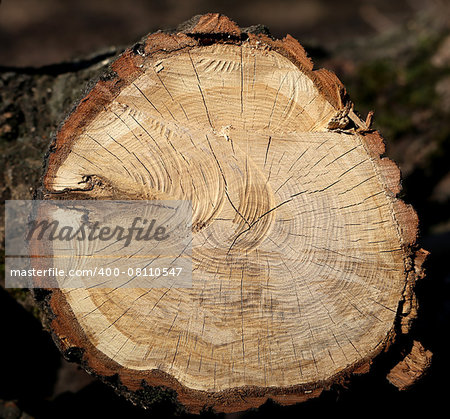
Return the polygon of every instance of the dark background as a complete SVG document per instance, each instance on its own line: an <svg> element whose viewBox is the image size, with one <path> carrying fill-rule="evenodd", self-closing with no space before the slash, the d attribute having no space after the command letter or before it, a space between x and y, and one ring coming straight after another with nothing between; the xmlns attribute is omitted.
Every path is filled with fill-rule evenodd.
<svg viewBox="0 0 450 419"><path fill-rule="evenodd" d="M267 25L275 37L283 37L287 32L303 42L315 41L328 46L361 37L372 36L392 29L399 24L408 23L418 12L444 7L446 0L379 0L375 1L353 0L264 0L258 1L226 0L77 0L3 0L0 11L0 64L19 66L36 66L68 60L110 45L130 45L147 33L163 28L172 28L195 15L211 12L220 12L235 20L242 27L260 23Z"/></svg>
<svg viewBox="0 0 450 419"><path fill-rule="evenodd" d="M209 12L222 12L244 27L259 23L267 25L275 38L290 33L304 45L318 67L323 66L336 72L347 88L356 108L364 115L372 108L375 112L375 126L386 137L387 155L399 164L403 177L402 198L417 209L421 224L421 246L432 252L427 263L427 277L416 286L420 304L419 317L411 336L434 353L433 364L426 377L408 392L399 392L383 378L393 362L382 357L367 376L356 377L347 388L336 388L305 404L283 408L270 401L259 409L242 415L246 417L259 417L266 414L291 417L331 414L359 415L368 413L410 415L426 407L430 414L448 406L450 366L447 339L450 329L450 149L450 33L448 23L450 4L445 0L378 0L374 1L292 0L271 1L201 0L116 1L100 0L3 0L0 5L0 141L3 173L0 178L1 199L29 199L38 181L42 161L51 133L94 72L86 69L81 83L69 75L79 67L69 64L87 56L89 68L139 40L144 35L161 28L173 28L194 15ZM0 288L0 418L95 417L165 417L172 414L174 406L162 399L150 413L132 406L103 384L94 380L76 365L63 360L48 334L42 330L38 312L27 293ZM21 101L29 100L39 109L51 109L55 116L52 123L29 122ZM34 75L43 75L50 96L43 97L39 86L36 94L22 94L23 84ZM71 87L70 100L59 100L51 90L58 81ZM11 83L16 83L18 96L11 99Z"/></svg>

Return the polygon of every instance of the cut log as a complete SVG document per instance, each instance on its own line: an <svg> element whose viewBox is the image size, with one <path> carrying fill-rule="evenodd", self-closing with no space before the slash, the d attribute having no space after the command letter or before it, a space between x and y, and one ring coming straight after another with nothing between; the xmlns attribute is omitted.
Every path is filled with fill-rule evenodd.
<svg viewBox="0 0 450 419"><path fill-rule="evenodd" d="M193 286L185 289L148 289L143 297L141 289L52 289L45 298L52 333L61 350L73 359L74 353L87 370L104 379L115 376L115 387L137 403L146 404L142 392L150 386L163 386L175 390L179 401L190 411L197 412L206 406L226 413L258 406L270 398L287 405L311 398L353 373L360 373L408 327L398 328L399 317L415 316L416 310L401 310L406 300L411 301L415 279L422 274L414 262L418 220L413 209L398 199L400 174L395 164L383 157L384 145L381 136L357 116L341 82L327 70L316 70L300 44L290 36L278 41L256 30L242 30L225 16L211 14L195 18L176 33L155 33L113 62L110 72L100 79L61 126L48 155L40 196L45 199L68 199L191 200L193 209ZM88 301L95 314L85 315Z"/></svg>

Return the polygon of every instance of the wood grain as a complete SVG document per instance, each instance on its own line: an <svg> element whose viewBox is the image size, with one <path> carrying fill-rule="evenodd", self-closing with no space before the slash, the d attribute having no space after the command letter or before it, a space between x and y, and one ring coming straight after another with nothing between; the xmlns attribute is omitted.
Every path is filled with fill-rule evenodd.
<svg viewBox="0 0 450 419"><path fill-rule="evenodd" d="M55 317L51 327L62 350L82 347L85 367L101 377L118 373L122 384L134 392L143 382L175 388L180 400L193 412L207 405L222 411L235 411L261 404L268 396L288 405L317 395L341 376L364 366L394 339L398 308L405 299L405 286L421 274L414 272L413 247L417 233L417 219L413 210L395 197L399 190L399 172L394 163L379 157L384 148L381 137L357 117L342 85L332 73L314 70L302 47L290 36L279 42L261 34L242 34L235 24L223 16L207 15L183 33L151 35L140 49L129 50L112 66L117 76L99 82L64 123L49 155L42 193L46 199L188 199L193 205L193 285L190 289L95 289L53 290L47 305ZM206 44L202 35L212 36Z"/></svg>

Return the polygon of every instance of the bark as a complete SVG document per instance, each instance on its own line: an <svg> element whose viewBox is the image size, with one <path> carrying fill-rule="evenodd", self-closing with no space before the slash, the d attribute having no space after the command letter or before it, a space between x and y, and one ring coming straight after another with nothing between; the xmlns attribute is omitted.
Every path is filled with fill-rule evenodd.
<svg viewBox="0 0 450 419"><path fill-rule="evenodd" d="M111 48L80 60L37 68L19 68L0 67L0 145L2 153L2 164L4 168L0 184L2 201L9 199L30 199L37 188L42 171L43 158L48 149L51 137L74 105L83 96L83 92L105 71L112 59L121 49Z"/></svg>
<svg viewBox="0 0 450 419"><path fill-rule="evenodd" d="M412 349L403 360L392 369L387 376L388 381L400 390L406 390L416 383L431 365L432 355L431 351L426 350L420 342L414 341Z"/></svg>

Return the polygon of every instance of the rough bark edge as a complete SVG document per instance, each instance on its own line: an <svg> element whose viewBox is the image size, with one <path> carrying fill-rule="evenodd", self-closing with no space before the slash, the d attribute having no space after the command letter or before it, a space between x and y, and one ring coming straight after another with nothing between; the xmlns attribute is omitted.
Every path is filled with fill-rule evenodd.
<svg viewBox="0 0 450 419"><path fill-rule="evenodd" d="M147 37L144 41L127 50L112 64L108 73L96 83L62 124L46 156L41 188L35 197L44 198L52 194L48 187L54 174L54 168L60 166L70 150L70 145L83 127L87 124L111 101L120 93L121 88L138 77L147 58L157 59L180 50L216 43L240 44L246 42L276 51L290 60L313 81L319 90L337 110L337 120L346 122L340 128L349 128L360 134L367 151L371 157L387 194L391 196L392 212L404 253L406 281L402 299L399 304L400 327L395 325L372 354L325 381L287 387L241 387L213 393L189 389L168 374L158 370L146 371L134 371L121 366L100 352L89 342L78 324L69 321L74 315L60 290L44 291L40 299L50 321L53 338L64 355L79 362L92 374L113 386L135 403L145 406L145 402L137 395L149 385L176 390L178 401L191 412L198 412L205 408L212 407L218 411L233 412L259 406L269 398L286 405L301 402L317 396L332 385L344 382L353 374L363 374L368 372L372 361L376 356L390 347L399 333L408 333L417 312L417 300L414 293L414 285L417 279L423 277L422 265L427 253L422 249L415 251L418 232L418 218L412 207L395 197L400 191L400 171L392 161L380 157L385 151L383 139L378 132L370 130L370 117L366 123L355 114L344 87L335 74L323 69L313 70L313 63L297 40L288 35L282 40L275 40L268 35L265 27L257 26L242 30L233 22L226 17L217 13L195 17L179 27L178 34L158 32Z"/></svg>
<svg viewBox="0 0 450 419"><path fill-rule="evenodd" d="M392 344L398 334L408 335L417 316L418 304L414 289L417 281L425 276L423 265L429 253L424 249L419 248L417 244L419 233L419 220L414 208L397 197L401 190L401 171L395 163L386 157L382 157L385 152L385 143L379 132L370 130L366 123L365 127L360 126L357 130L380 178L391 205L391 212L397 231L404 257L404 267L406 279L404 288L398 310L398 323L390 344Z"/></svg>
<svg viewBox="0 0 450 419"><path fill-rule="evenodd" d="M387 376L388 381L400 390L406 390L416 383L430 367L432 358L432 353L428 350L426 350L420 342L414 341L411 350L400 363L393 367Z"/></svg>
<svg viewBox="0 0 450 419"><path fill-rule="evenodd" d="M85 334L77 322L72 322L73 313L63 294L57 289L39 291L40 295L35 295L47 317L49 331L62 354L70 361L79 363L92 375L113 387L134 403L143 407L148 407L143 399L139 396L139 392L145 391L148 386L157 387L166 392L175 391L174 401L179 403L181 407L192 413L198 413L206 409L212 408L219 412L229 413L258 407L264 403L270 398L282 405L289 405L305 401L319 396L323 390L329 390L332 386L347 383L353 374L360 375L368 372L373 359L383 351L388 338L381 342L376 350L366 358L324 381L284 387L264 387L246 386L234 388L218 392L212 392L190 389L168 374L159 370L141 371L131 370L115 362L100 351L87 339Z"/></svg>
<svg viewBox="0 0 450 419"><path fill-rule="evenodd" d="M391 214L395 223L404 258L405 285L399 302L395 324L385 349L386 352L398 339L401 335L406 336L410 333L418 314L418 302L415 292L415 286L417 281L425 277L425 271L423 265L429 253L426 249L419 248L417 243L419 234L419 220L416 212L412 206L399 199L397 195L401 192L401 175L400 170L394 162L383 156L385 149L384 141L379 132L370 129L373 112L368 115L366 124L352 114L352 118L361 137L364 145L372 161L391 203ZM426 372L431 362L432 355L431 351L425 351L420 342L414 341L413 348L391 371L387 376L388 381L400 390L404 390L413 386ZM421 350L416 349L420 346ZM413 360L409 359L412 355Z"/></svg>

